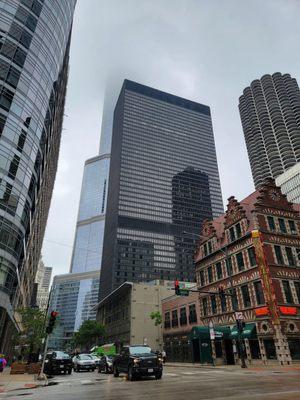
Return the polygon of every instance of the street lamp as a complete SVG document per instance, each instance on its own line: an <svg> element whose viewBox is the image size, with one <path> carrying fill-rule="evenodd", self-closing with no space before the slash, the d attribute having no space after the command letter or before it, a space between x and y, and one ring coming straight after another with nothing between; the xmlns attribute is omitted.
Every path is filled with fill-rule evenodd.
<svg viewBox="0 0 300 400"><path fill-rule="evenodd" d="M229 256L228 247L226 244L223 248L217 249L224 254L225 258L225 262L229 279L230 285L230 294L226 293L224 294L231 297L232 306L235 317L238 310L238 303L235 298L233 290L233 284L232 267L229 268L231 260ZM239 354L241 362L241 368L248 368L245 361L244 350L244 345L242 341L241 335L242 331L242 324L240 320L236 318L236 322L238 337L238 346ZM209 238L202 235L195 234L184 231L182 233L189 236L194 237L198 239L202 238L207 240Z"/></svg>

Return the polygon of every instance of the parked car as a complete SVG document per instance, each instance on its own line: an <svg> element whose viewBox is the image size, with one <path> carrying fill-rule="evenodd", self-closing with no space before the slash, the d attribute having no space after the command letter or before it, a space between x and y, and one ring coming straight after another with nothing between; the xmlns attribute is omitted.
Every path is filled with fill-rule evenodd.
<svg viewBox="0 0 300 400"><path fill-rule="evenodd" d="M83 370L94 371L96 367L95 362L89 354L82 354L78 355L73 358L74 370L76 372L80 372L78 371Z"/></svg>
<svg viewBox="0 0 300 400"><path fill-rule="evenodd" d="M71 357L67 354L61 351L55 351L47 353L44 366L44 373L48 375L52 375L60 373L66 373L70 374L72 373L73 363Z"/></svg>
<svg viewBox="0 0 300 400"><path fill-rule="evenodd" d="M113 371L113 361L114 357L112 356L105 355L100 358L98 368L98 372L112 373Z"/></svg>
<svg viewBox="0 0 300 400"><path fill-rule="evenodd" d="M93 359L95 363L95 367L98 368L100 360L100 357L97 356L93 354L89 354L92 359Z"/></svg>
<svg viewBox="0 0 300 400"><path fill-rule="evenodd" d="M136 378L140 376L155 376L156 379L161 379L163 371L163 359L153 352L150 347L142 345L137 345L135 346L127 346L123 347L119 355L114 358L113 363L113 372L115 377L118 377L120 372L127 373L129 381L133 381Z"/></svg>

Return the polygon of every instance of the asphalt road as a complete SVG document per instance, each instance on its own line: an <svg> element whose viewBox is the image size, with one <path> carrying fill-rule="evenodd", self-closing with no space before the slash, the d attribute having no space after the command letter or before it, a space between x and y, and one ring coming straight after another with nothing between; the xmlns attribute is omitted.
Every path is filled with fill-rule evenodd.
<svg viewBox="0 0 300 400"><path fill-rule="evenodd" d="M238 400L300 400L300 371L283 372L279 370L275 371L228 370L220 369L165 367L163 379L159 380L148 378L132 382L128 381L121 374L119 378L108 375L88 372L74 373L70 376L66 375L58 376L50 381L53 385L41 388L22 390L6 393L4 398L14 400L22 399L27 400L93 400L97 399L106 400L198 400L206 399L215 400L231 399Z"/></svg>

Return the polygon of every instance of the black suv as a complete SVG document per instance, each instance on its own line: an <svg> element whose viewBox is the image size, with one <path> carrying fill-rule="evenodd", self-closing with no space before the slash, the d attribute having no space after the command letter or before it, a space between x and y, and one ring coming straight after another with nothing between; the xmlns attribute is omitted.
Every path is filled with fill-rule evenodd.
<svg viewBox="0 0 300 400"><path fill-rule="evenodd" d="M153 352L150 347L142 345L136 345L134 346L127 346L123 347L119 355L116 356L113 361L113 372L115 377L118 377L120 372L127 373L128 375L128 379L131 381L140 376L155 376L156 379L161 379L163 371L162 358Z"/></svg>
<svg viewBox="0 0 300 400"><path fill-rule="evenodd" d="M73 363L71 357L67 354L63 352L59 351L55 351L47 353L44 366L44 373L49 375L53 375L59 373L66 373L70 374L72 373Z"/></svg>

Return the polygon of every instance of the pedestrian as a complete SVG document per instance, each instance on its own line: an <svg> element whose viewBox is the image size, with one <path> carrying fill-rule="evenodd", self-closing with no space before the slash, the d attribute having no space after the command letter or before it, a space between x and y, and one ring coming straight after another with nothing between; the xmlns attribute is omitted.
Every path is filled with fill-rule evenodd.
<svg viewBox="0 0 300 400"><path fill-rule="evenodd" d="M164 349L163 349L161 353L163 361L163 364L167 363L166 362L166 353Z"/></svg>
<svg viewBox="0 0 300 400"><path fill-rule="evenodd" d="M7 364L7 362L4 355L2 354L0 354L0 373L2 373Z"/></svg>

